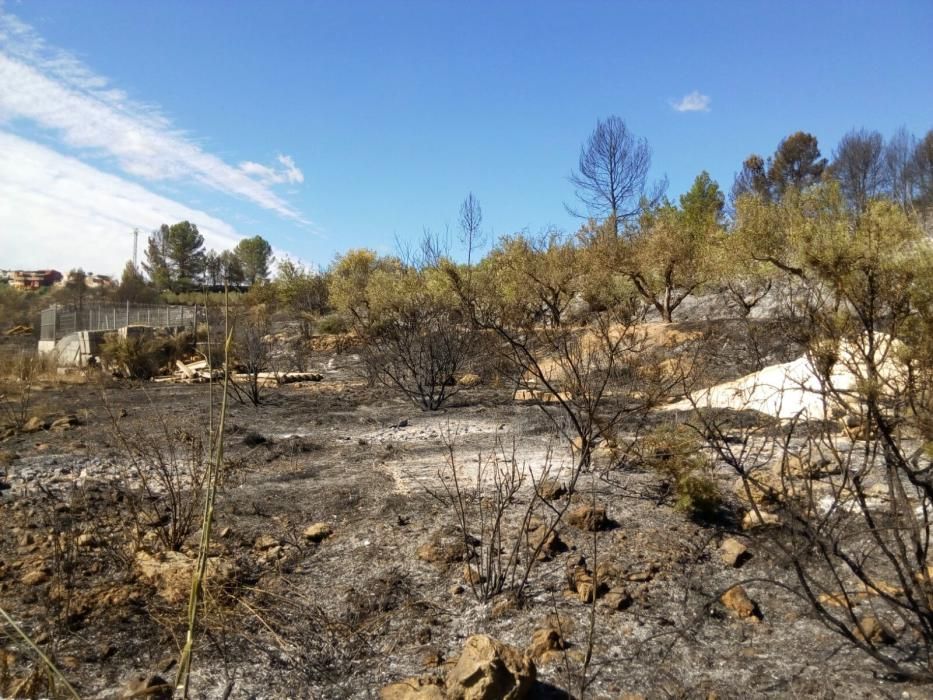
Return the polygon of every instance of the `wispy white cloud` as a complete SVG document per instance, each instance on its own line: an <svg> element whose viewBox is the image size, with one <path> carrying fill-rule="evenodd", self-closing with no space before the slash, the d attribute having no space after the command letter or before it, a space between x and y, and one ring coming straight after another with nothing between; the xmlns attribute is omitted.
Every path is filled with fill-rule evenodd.
<svg viewBox="0 0 933 700"><path fill-rule="evenodd" d="M710 112L711 97L705 95L694 89L694 91L684 96L678 100L670 100L670 105L675 111L682 112Z"/></svg>
<svg viewBox="0 0 933 700"><path fill-rule="evenodd" d="M303 172L297 167L293 159L286 155L279 155L276 160L281 164L281 168L272 167L249 161L240 163L239 168L244 172L265 184L301 184L304 180Z"/></svg>
<svg viewBox="0 0 933 700"><path fill-rule="evenodd" d="M303 174L289 156L278 156L278 168L252 163L235 166L204 150L152 106L129 99L125 93L110 86L108 79L93 72L71 54L51 47L28 25L4 11L0 3L0 123L24 120L55 133L68 147L110 159L126 173L150 181L194 181L223 193L246 200L294 221L307 223L302 214L271 189L271 185L303 182Z"/></svg>
<svg viewBox="0 0 933 700"><path fill-rule="evenodd" d="M0 130L0 241L0 268L54 268L64 270L79 266L99 273L119 273L126 261L132 257L132 230L140 228L140 260L145 246L145 236L162 224L188 220L196 224L205 239L206 247L220 250L232 247L243 237L233 226L213 216L152 192L133 182L101 171L74 158L62 155L51 149Z"/></svg>

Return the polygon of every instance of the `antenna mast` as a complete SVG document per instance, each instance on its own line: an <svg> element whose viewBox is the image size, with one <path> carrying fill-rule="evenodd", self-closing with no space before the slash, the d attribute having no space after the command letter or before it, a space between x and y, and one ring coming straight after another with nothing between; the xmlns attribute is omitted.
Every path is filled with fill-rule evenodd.
<svg viewBox="0 0 933 700"><path fill-rule="evenodd" d="M133 235L134 239L133 246L133 266L134 270L137 270L137 259L138 239L139 233L138 228L134 228Z"/></svg>

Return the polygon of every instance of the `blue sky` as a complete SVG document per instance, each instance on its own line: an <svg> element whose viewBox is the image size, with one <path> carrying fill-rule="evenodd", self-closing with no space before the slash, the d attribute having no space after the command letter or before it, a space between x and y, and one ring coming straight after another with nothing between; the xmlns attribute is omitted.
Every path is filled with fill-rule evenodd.
<svg viewBox="0 0 933 700"><path fill-rule="evenodd" d="M671 195L681 194L704 168L727 190L743 159L752 151L770 155L781 138L799 129L812 132L828 157L842 133L862 125L888 135L901 125L920 136L933 126L933 2L389 2L161 2L0 0L0 268L49 266L117 273L131 253L131 231L188 218L199 225L213 248L229 247L241 236L264 235L279 253L324 265L338 252L362 245L390 253L395 237L414 240L424 230L456 229L458 204L472 190L483 204L485 228L491 236L555 226L572 232L579 223L564 210L574 197L567 177L596 118L617 114L653 147L653 176L669 176Z"/></svg>

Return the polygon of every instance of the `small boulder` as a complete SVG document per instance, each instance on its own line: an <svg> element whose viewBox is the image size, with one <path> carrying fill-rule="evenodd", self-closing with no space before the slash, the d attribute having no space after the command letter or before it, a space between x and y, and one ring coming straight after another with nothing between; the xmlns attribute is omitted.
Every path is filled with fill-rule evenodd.
<svg viewBox="0 0 933 700"><path fill-rule="evenodd" d="M269 550L280 545L280 543L278 539L268 534L262 534L257 537L254 542L254 549L261 551Z"/></svg>
<svg viewBox="0 0 933 700"><path fill-rule="evenodd" d="M45 569L39 568L28 572L21 577L21 582L27 586L33 586L40 585L46 582L50 579L50 575Z"/></svg>
<svg viewBox="0 0 933 700"><path fill-rule="evenodd" d="M146 676L141 675L135 677L126 683L120 696L121 699L140 698L144 698L147 700L171 700L174 694L174 687L159 675Z"/></svg>
<svg viewBox="0 0 933 700"><path fill-rule="evenodd" d="M759 622L762 616L757 604L749 597L744 587L740 585L736 585L731 588L722 595L720 600L725 607L736 614L739 618L753 622Z"/></svg>
<svg viewBox="0 0 933 700"><path fill-rule="evenodd" d="M569 524L582 530L593 532L605 529L610 524L605 507L601 506L594 506L590 504L583 504L570 511L567 516L567 520Z"/></svg>
<svg viewBox="0 0 933 700"><path fill-rule="evenodd" d="M437 680L431 678L413 677L386 686L379 691L379 700L444 700L445 694L442 687Z"/></svg>
<svg viewBox="0 0 933 700"><path fill-rule="evenodd" d="M470 548L480 543L477 539L469 535L465 537L457 527L439 529L433 533L428 541L420 545L416 551L417 557L423 561L434 563L447 564L462 561L466 556Z"/></svg>
<svg viewBox="0 0 933 700"><path fill-rule="evenodd" d="M323 522L319 522L311 525L306 528L303 533L304 539L316 543L318 543L329 537L333 534L333 528L328 524Z"/></svg>
<svg viewBox="0 0 933 700"><path fill-rule="evenodd" d="M559 656L558 652L566 649L568 645L558 630L550 626L546 626L535 630L532 635L532 639L527 651L529 656L539 662L547 662L552 660Z"/></svg>
<svg viewBox="0 0 933 700"><path fill-rule="evenodd" d="M196 565L196 559L190 559L180 552L168 551L153 556L141 549L136 555L135 566L141 580L155 587L157 594L170 604L176 605L187 601L190 594L192 578ZM222 586L230 582L236 574L236 567L232 562L219 558L212 557L208 559L205 579L205 583L214 586Z"/></svg>
<svg viewBox="0 0 933 700"><path fill-rule="evenodd" d="M567 546L560 538L556 531L543 528L532 533L529 537L529 544L533 550L537 551L537 560L542 561L550 561L556 555L567 550Z"/></svg>
<svg viewBox="0 0 933 700"><path fill-rule="evenodd" d="M867 615L859 620L859 625L854 626L852 632L855 637L861 641L865 641L873 645L887 645L896 642L896 637L887 625L885 625L873 615Z"/></svg>
<svg viewBox="0 0 933 700"><path fill-rule="evenodd" d="M21 432L28 433L34 433L47 428L48 424L45 420L40 418L37 416L32 416L21 426Z"/></svg>
<svg viewBox="0 0 933 700"><path fill-rule="evenodd" d="M552 478L543 480L538 484L537 492L538 496L544 500L552 501L561 498L566 492L564 485L557 479Z"/></svg>
<svg viewBox="0 0 933 700"><path fill-rule="evenodd" d="M610 590L601 600L602 605L611 611L620 611L628 609L633 604L633 599L630 593L625 590Z"/></svg>
<svg viewBox="0 0 933 700"><path fill-rule="evenodd" d="M729 567L740 568L751 556L746 546L734 538L727 538L722 543L720 547L720 556L724 564Z"/></svg>
<svg viewBox="0 0 933 700"><path fill-rule="evenodd" d="M447 673L447 697L451 700L518 700L527 697L536 680L536 668L533 661L526 654L487 635L474 635L467 639L460 657Z"/></svg>
<svg viewBox="0 0 933 700"><path fill-rule="evenodd" d="M52 430L66 430L81 424L77 416L72 414L61 417L51 422L49 429Z"/></svg>
<svg viewBox="0 0 933 700"><path fill-rule="evenodd" d="M743 530L750 530L762 527L780 525L780 517L776 514L764 511L754 512L756 511L747 511L743 517L741 525Z"/></svg>
<svg viewBox="0 0 933 700"><path fill-rule="evenodd" d="M474 373L468 373L461 376L457 381L458 384L467 388L474 387L480 384L482 380L480 376Z"/></svg>

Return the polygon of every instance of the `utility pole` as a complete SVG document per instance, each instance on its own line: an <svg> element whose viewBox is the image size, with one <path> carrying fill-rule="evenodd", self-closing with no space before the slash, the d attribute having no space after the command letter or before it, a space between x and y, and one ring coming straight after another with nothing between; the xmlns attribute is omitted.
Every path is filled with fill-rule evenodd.
<svg viewBox="0 0 933 700"><path fill-rule="evenodd" d="M137 261L138 239L139 233L138 228L134 228L133 235L134 239L133 248L133 265L134 271L138 271L137 265Z"/></svg>

